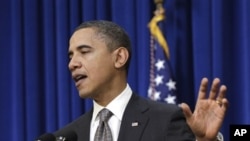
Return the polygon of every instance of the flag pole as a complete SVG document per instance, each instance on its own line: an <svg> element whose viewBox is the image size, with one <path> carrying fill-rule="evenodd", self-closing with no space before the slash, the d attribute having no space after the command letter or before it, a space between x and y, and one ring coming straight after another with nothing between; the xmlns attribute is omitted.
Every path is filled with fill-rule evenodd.
<svg viewBox="0 0 250 141"><path fill-rule="evenodd" d="M156 100L154 95L155 95L156 90L155 89L155 61L154 50L154 46L155 42L153 41L158 40L159 42L159 33L161 33L161 31L159 27L158 26L158 22L159 22L165 19L164 15L163 0L154 0L154 2L156 6L156 10L154 11L154 15L152 19L151 20L148 25L150 32L150 82L149 96L152 100ZM168 53L165 51L167 57L169 57L169 53ZM163 35L162 36L163 38Z"/></svg>
<svg viewBox="0 0 250 141"><path fill-rule="evenodd" d="M149 29L150 33L150 82L148 92L148 97L153 100L158 101L165 102L173 104L176 104L177 99L176 92L176 83L173 77L171 66L169 60L170 62L170 57L169 48L161 27L165 18L165 11L163 5L164 0L154 0L155 6L156 6L156 10L154 11L154 15L148 24Z"/></svg>

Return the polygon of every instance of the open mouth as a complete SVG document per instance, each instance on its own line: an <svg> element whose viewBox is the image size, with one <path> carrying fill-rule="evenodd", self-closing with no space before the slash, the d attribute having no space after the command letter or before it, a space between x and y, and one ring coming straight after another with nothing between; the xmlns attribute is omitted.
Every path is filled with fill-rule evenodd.
<svg viewBox="0 0 250 141"><path fill-rule="evenodd" d="M87 76L86 75L78 74L79 75L75 75L73 78L76 83L80 81L81 80L85 79Z"/></svg>

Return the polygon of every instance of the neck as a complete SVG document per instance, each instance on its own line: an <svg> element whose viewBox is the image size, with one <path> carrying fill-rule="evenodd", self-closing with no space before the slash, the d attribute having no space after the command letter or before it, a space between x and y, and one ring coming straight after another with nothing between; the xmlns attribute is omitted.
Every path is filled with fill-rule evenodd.
<svg viewBox="0 0 250 141"><path fill-rule="evenodd" d="M105 107L114 99L126 88L127 84L126 82L122 83L118 83L119 85L116 84L116 85L107 89L109 90L105 93L103 93L98 96L94 98L93 99L100 105Z"/></svg>

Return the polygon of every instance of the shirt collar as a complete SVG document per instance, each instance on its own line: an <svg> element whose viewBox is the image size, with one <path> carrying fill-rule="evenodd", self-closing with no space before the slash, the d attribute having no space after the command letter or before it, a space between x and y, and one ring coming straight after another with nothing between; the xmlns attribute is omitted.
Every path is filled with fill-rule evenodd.
<svg viewBox="0 0 250 141"><path fill-rule="evenodd" d="M114 116L115 116L121 121L123 114L127 105L132 94L132 91L128 83L126 87L117 97L116 97L105 107L104 107L100 105L94 101L93 102L93 107L94 107L92 119L98 120L96 118L98 113L104 108L106 108L112 112Z"/></svg>

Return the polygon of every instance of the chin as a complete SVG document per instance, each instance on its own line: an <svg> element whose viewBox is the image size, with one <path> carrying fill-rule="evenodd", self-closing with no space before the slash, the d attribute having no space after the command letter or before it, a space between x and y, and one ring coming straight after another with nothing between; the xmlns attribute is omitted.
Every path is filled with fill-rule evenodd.
<svg viewBox="0 0 250 141"><path fill-rule="evenodd" d="M85 99L85 98L89 98L89 95L83 94L81 94L79 93L80 98Z"/></svg>
<svg viewBox="0 0 250 141"><path fill-rule="evenodd" d="M79 97L83 99L88 98L92 97L91 96L91 94L87 92L83 91L79 91Z"/></svg>

